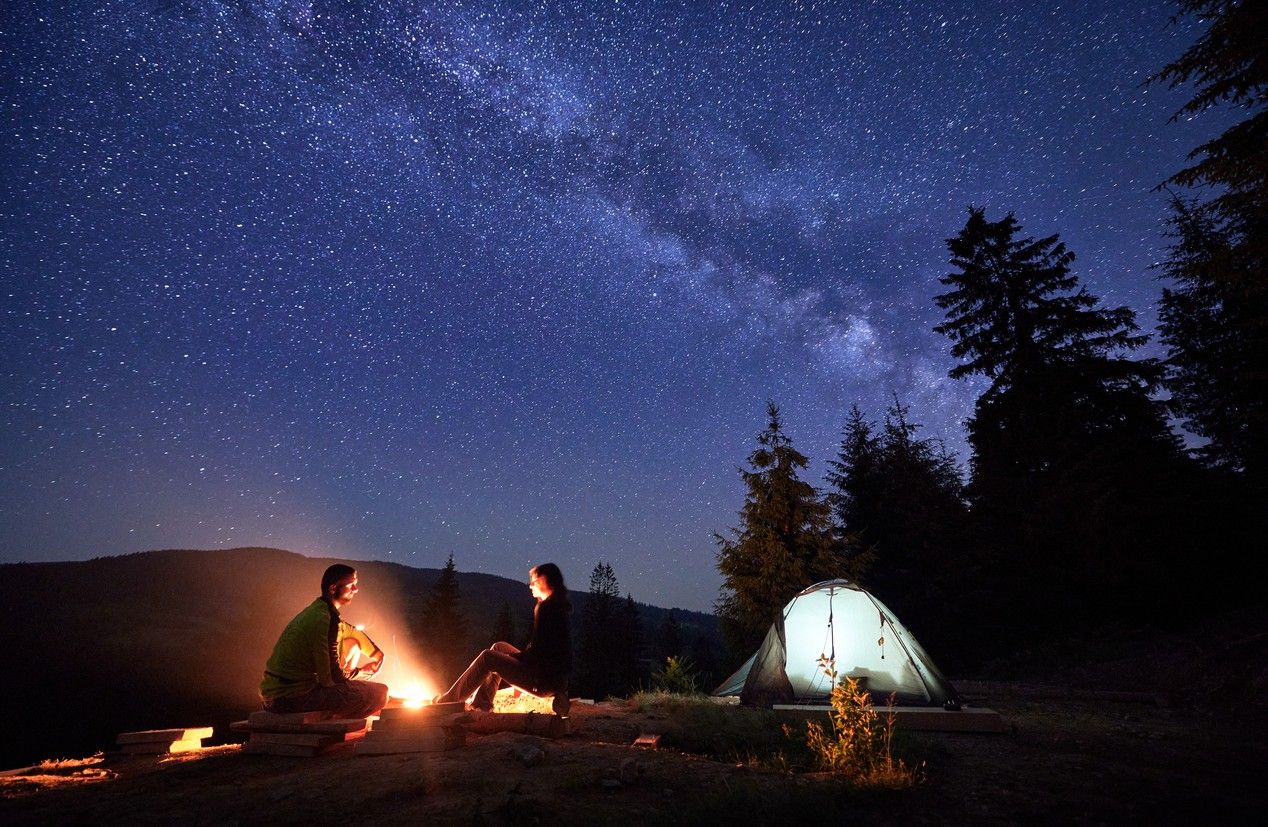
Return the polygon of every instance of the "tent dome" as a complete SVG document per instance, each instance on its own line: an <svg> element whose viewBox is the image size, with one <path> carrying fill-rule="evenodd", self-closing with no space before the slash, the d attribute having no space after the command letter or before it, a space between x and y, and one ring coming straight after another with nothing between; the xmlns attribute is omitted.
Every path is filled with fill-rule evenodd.
<svg viewBox="0 0 1268 827"><path fill-rule="evenodd" d="M894 695L896 704L940 706L957 696L953 689L917 641L882 602L861 587L843 578L815 583L788 601L779 619L773 623L762 645L741 667L712 693L719 696L739 695L744 704L766 706L777 703L826 703L832 689L831 668L838 677L858 678L878 703Z"/></svg>

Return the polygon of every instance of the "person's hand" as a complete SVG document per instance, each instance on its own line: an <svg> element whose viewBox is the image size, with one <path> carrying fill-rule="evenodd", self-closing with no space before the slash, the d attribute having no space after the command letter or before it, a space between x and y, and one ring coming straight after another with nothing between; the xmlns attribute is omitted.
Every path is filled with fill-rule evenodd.
<svg viewBox="0 0 1268 827"><path fill-rule="evenodd" d="M369 675L375 675L381 668L385 658L384 652L380 649L367 663L360 667L360 671Z"/></svg>

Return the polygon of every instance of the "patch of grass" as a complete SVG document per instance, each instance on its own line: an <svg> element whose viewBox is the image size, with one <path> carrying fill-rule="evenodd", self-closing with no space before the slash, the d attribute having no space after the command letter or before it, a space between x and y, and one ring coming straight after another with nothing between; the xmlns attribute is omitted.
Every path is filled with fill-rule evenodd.
<svg viewBox="0 0 1268 827"><path fill-rule="evenodd" d="M790 737L790 731L779 716L767 711L715 703L704 695L688 695L654 691L635 693L628 702L634 711L664 718L664 724L660 727L663 744L720 760L786 771L809 766L811 757L802 740Z"/></svg>

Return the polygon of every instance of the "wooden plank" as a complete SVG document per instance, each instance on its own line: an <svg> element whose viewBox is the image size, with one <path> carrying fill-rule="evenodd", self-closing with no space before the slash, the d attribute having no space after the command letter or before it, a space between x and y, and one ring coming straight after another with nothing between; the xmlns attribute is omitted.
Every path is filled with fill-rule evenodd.
<svg viewBox="0 0 1268 827"><path fill-rule="evenodd" d="M252 725L271 725L290 726L315 723L323 721L329 718L328 713L320 711L292 713L276 713L262 710L251 713L248 719Z"/></svg>
<svg viewBox="0 0 1268 827"><path fill-rule="evenodd" d="M254 732L250 735L249 743L261 744L265 743L315 747L324 746L343 740L342 734L300 733L276 733Z"/></svg>
<svg viewBox="0 0 1268 827"><path fill-rule="evenodd" d="M367 719L359 718L352 719L329 719L307 724L252 724L249 720L233 722L230 726L231 730L242 732L310 733L318 733L339 734L365 731L367 727Z"/></svg>
<svg viewBox="0 0 1268 827"><path fill-rule="evenodd" d="M119 734L116 742L120 745L138 743L188 741L193 740L199 740L211 737L213 731L213 727L200 727L198 728L185 728L127 732Z"/></svg>
<svg viewBox="0 0 1268 827"><path fill-rule="evenodd" d="M372 732L411 732L430 728L456 726L469 716L465 713L438 715L416 719L400 718L381 719L373 722L371 728Z"/></svg>
<svg viewBox="0 0 1268 827"><path fill-rule="evenodd" d="M139 742L122 745L121 752L128 754L163 754L188 752L198 750L202 748L201 740L181 740L169 742Z"/></svg>
<svg viewBox="0 0 1268 827"><path fill-rule="evenodd" d="M485 734L497 732L515 732L555 739L571 733L570 718L555 715L529 712L531 713L485 713L475 718L470 727L473 731Z"/></svg>
<svg viewBox="0 0 1268 827"><path fill-rule="evenodd" d="M461 729L451 729L433 728L432 730L407 737L385 737L371 732L357 743L355 748L358 755L373 755L424 752L440 752L462 746L465 741L465 735Z"/></svg>

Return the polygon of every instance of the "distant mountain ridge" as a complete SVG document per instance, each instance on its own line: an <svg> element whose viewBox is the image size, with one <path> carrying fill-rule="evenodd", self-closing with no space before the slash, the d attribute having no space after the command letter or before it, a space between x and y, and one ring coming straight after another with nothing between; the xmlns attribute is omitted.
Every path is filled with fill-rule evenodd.
<svg viewBox="0 0 1268 827"><path fill-rule="evenodd" d="M318 594L321 572L333 562L346 562L358 569L361 592L344 610L345 619L362 624L388 655L387 679L426 659L410 630L441 572L388 562L310 558L278 548L242 548L222 550L162 550L73 562L0 564L0 613L20 680L34 687L34 697L0 745L0 767L65 751L108 747L117 732L173 726L222 725L258 705L256 691L265 660L283 625ZM458 572L458 582L472 653L486 645L502 605L510 606L521 637L530 630L532 601L526 583L477 572ZM717 641L717 623L711 615L674 609L684 633ZM647 638L651 638L669 609L638 604ZM571 591L575 619L584 608L587 593Z"/></svg>

